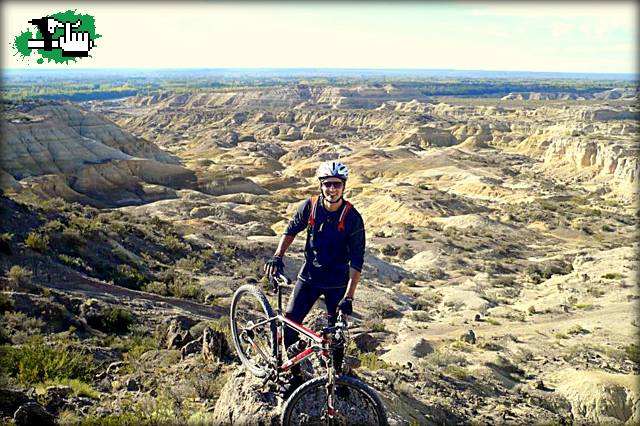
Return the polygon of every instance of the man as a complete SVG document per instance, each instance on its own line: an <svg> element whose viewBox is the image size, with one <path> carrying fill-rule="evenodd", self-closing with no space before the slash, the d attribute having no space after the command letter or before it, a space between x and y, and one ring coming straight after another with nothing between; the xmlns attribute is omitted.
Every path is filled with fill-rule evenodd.
<svg viewBox="0 0 640 426"><path fill-rule="evenodd" d="M352 315L352 305L362 269L365 246L365 233L363 220L359 213L343 196L349 172L345 165L336 161L321 163L316 173L320 186L320 195L305 200L298 208L283 235L273 257L264 265L264 271L269 275L279 272L284 268L283 257L298 233L306 229L307 235L304 253L305 261L298 275L298 279L288 303L285 316L295 322L302 323L304 319L320 296L324 295L329 324L335 324L338 309L348 315ZM284 394L289 394L302 382L299 366L291 370L293 375ZM291 330L287 329L285 335L285 343L288 348L297 341L297 335ZM341 354L334 354L334 358L343 358Z"/></svg>

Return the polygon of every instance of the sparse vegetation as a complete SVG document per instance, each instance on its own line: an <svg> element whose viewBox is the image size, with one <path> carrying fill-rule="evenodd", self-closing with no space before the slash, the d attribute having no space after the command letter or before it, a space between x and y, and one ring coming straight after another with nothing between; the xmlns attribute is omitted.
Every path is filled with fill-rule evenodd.
<svg viewBox="0 0 640 426"><path fill-rule="evenodd" d="M602 278L607 279L611 279L613 280L618 279L622 279L627 277L624 274L616 272L611 272L603 275L602 274Z"/></svg>
<svg viewBox="0 0 640 426"><path fill-rule="evenodd" d="M49 247L49 236L38 232L30 232L24 241L25 246L31 249L36 251L43 252Z"/></svg>
<svg viewBox="0 0 640 426"><path fill-rule="evenodd" d="M396 316L398 312L394 306L390 301L383 299L377 299L369 307L374 317L381 318L390 318Z"/></svg>
<svg viewBox="0 0 640 426"><path fill-rule="evenodd" d="M636 343L631 343L633 344L627 345L624 349L624 350L629 360L633 362L637 365L640 365L640 345Z"/></svg>
<svg viewBox="0 0 640 426"><path fill-rule="evenodd" d="M386 362L378 357L378 355L373 352L366 353L360 353L358 357L361 363L361 367L371 370L387 369L389 366Z"/></svg>
<svg viewBox="0 0 640 426"><path fill-rule="evenodd" d="M44 382L48 380L67 379L77 379L85 382L90 379L95 369L93 357L73 350L62 344L50 346L39 336L33 336L28 342L19 347L4 346L0 347L0 369L2 373L15 378L21 383L27 385Z"/></svg>
<svg viewBox="0 0 640 426"><path fill-rule="evenodd" d="M363 325L364 327L372 332L381 332L385 331L385 326L383 321L375 319L368 319L364 321Z"/></svg>
<svg viewBox="0 0 640 426"><path fill-rule="evenodd" d="M9 270L7 274L7 278L11 286L15 288L22 288L30 286L32 282L33 273L29 270L23 267L18 265L13 265Z"/></svg>
<svg viewBox="0 0 640 426"><path fill-rule="evenodd" d="M385 244L380 250L380 251L383 255L390 256L396 256L398 253L398 249L397 247L390 244Z"/></svg>

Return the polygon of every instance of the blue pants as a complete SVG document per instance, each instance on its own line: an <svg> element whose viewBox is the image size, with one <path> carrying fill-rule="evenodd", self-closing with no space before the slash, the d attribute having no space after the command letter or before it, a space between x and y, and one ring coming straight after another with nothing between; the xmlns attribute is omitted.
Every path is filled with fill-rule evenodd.
<svg viewBox="0 0 640 426"><path fill-rule="evenodd" d="M285 314L287 318L300 324L304 321L304 319L320 296L324 295L329 324L334 325L336 321L338 304L344 296L346 292L346 287L326 288L319 288L313 283L298 280L289 299ZM286 326L284 340L287 347L291 346L298 338L297 333Z"/></svg>

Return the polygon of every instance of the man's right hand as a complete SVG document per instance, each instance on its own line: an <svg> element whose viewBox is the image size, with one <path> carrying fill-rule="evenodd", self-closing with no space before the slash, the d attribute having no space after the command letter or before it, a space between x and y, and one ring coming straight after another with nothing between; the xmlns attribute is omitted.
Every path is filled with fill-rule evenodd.
<svg viewBox="0 0 640 426"><path fill-rule="evenodd" d="M270 277L278 273L282 273L284 269L283 257L274 255L273 257L268 260L265 264L263 268L265 273Z"/></svg>

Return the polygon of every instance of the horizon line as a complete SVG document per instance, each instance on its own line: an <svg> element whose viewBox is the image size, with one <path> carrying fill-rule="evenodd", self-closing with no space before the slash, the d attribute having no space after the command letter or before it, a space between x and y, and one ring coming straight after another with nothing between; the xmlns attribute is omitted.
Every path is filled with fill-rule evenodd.
<svg viewBox="0 0 640 426"><path fill-rule="evenodd" d="M71 68L51 67L35 68L31 67L17 68L8 68L0 67L0 72L67 72L114 71L202 71L225 70L242 71L317 71L321 72L334 71L349 71L386 72L399 72L403 73L420 72L493 73L524 74L544 74L586 76L608 76L631 77L637 79L640 77L640 72L634 72L630 73L622 72L596 72L574 71L557 71L484 69L431 68L382 68L360 67L113 67L95 68L87 67Z"/></svg>

